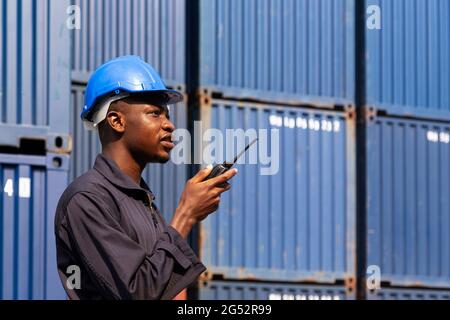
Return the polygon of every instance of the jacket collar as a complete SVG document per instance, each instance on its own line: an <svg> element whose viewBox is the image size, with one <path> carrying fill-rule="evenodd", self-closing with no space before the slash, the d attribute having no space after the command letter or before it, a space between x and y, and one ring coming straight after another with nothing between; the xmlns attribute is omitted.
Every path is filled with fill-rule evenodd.
<svg viewBox="0 0 450 320"><path fill-rule="evenodd" d="M135 193L145 194L145 198L149 198L153 201L155 197L142 177L141 176L140 185L139 185L134 181L119 168L115 162L115 161L100 153L97 156L94 165L94 169L98 171L102 175L110 182L114 185L120 189Z"/></svg>

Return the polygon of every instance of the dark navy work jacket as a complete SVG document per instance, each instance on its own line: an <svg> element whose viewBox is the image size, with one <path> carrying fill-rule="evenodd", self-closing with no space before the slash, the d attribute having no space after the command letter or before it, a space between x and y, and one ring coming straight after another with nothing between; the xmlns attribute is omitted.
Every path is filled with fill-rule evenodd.
<svg viewBox="0 0 450 320"><path fill-rule="evenodd" d="M61 197L56 211L55 226L58 271L64 287L70 299L171 299L183 289L195 281L205 268L186 241L176 230L167 225L153 201L154 197L147 185L142 178L140 186L119 169L113 160L99 153L92 169L74 181L65 191Z"/></svg>

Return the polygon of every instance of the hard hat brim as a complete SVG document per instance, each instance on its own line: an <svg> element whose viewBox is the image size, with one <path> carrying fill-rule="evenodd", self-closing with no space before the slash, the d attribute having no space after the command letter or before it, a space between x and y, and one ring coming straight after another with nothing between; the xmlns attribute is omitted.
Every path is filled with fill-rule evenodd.
<svg viewBox="0 0 450 320"><path fill-rule="evenodd" d="M154 91L153 91L149 93L159 92L163 93L167 98L166 103L164 104L168 105L175 104L183 101L184 99L183 95L179 92L175 90L166 89L168 90Z"/></svg>
<svg viewBox="0 0 450 320"><path fill-rule="evenodd" d="M179 92L174 90L166 89L165 90L143 91L123 91L128 92L131 96L151 97L157 95L159 95L162 99L159 104L165 105L169 105L176 104L184 100L184 95ZM88 120L89 116L93 111L91 110L88 111L84 109L80 117L84 120Z"/></svg>

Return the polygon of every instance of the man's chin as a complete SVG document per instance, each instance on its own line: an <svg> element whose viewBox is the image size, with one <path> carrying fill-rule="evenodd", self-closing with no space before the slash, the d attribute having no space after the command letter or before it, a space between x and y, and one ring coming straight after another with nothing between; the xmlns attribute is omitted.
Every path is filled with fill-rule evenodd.
<svg viewBox="0 0 450 320"><path fill-rule="evenodd" d="M157 162L162 164L167 163L170 159L170 157L166 157L168 158L159 158Z"/></svg>
<svg viewBox="0 0 450 320"><path fill-rule="evenodd" d="M162 164L167 163L170 159L170 152L166 150L163 151L158 153L151 156L148 162L153 163L160 163Z"/></svg>
<svg viewBox="0 0 450 320"><path fill-rule="evenodd" d="M168 152L167 155L161 156L158 157L155 162L163 164L168 162L170 159L170 155Z"/></svg>

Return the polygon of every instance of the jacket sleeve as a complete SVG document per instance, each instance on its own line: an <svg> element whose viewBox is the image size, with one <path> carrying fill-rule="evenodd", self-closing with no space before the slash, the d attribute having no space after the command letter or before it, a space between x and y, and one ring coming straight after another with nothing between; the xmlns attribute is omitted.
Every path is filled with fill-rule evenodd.
<svg viewBox="0 0 450 320"><path fill-rule="evenodd" d="M108 209L108 205L95 194L82 192L75 195L68 203L65 222L65 227L82 261L84 268L89 273L89 277L97 284L105 298L110 299L171 299L183 289L193 282L205 268L190 247L177 231L171 227L161 234L157 240L152 252L148 252L126 234Z"/></svg>

